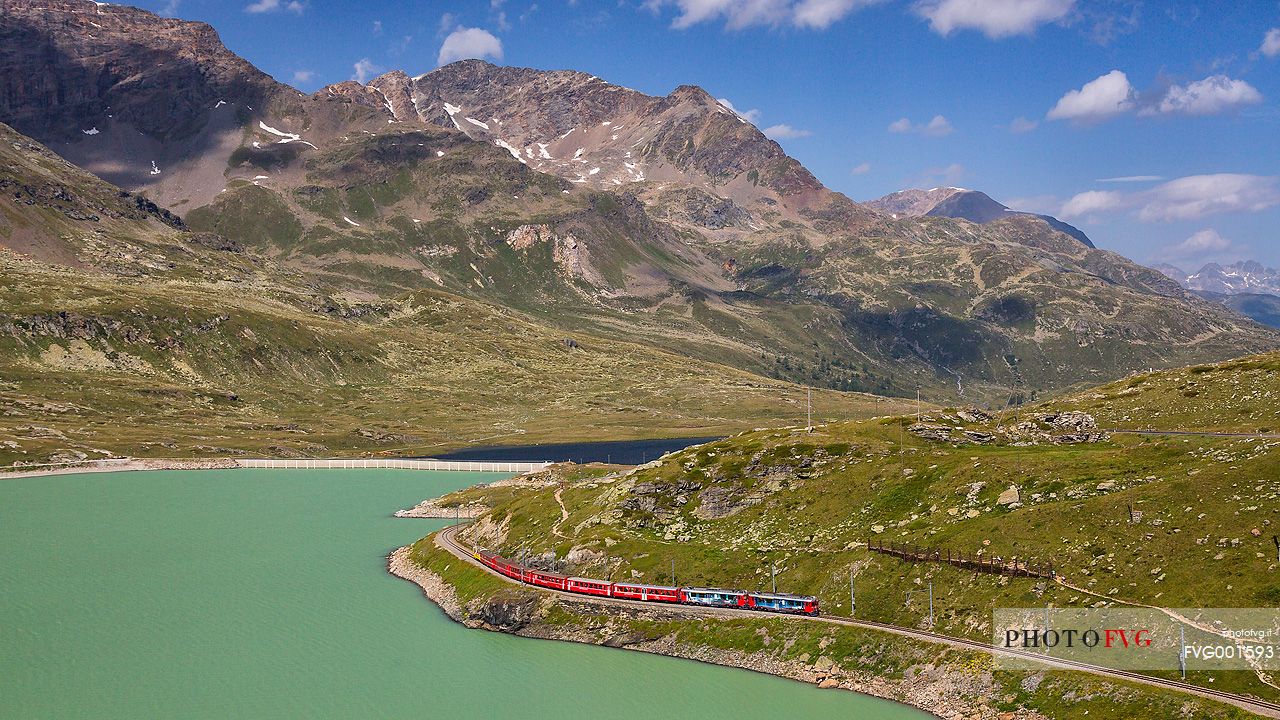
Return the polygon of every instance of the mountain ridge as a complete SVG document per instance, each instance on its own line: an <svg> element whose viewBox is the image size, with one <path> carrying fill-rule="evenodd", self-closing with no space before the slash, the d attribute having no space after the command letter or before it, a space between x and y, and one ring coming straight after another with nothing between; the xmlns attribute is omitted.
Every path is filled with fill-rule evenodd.
<svg viewBox="0 0 1280 720"><path fill-rule="evenodd" d="M1280 270L1269 268L1256 261L1248 260L1241 260L1229 264L1207 263L1194 273L1189 273L1171 264L1160 264L1153 267L1175 280L1189 290L1227 295L1238 294L1262 294L1280 296Z"/></svg>
<svg viewBox="0 0 1280 720"><path fill-rule="evenodd" d="M210 52L211 73L224 66L266 92L265 101L213 98L222 88L187 84L187 65L162 61L166 53L200 63L152 27L175 27L141 10L114 14L146 50L124 64L150 59L151 83L130 88L131 102L145 106L177 88L200 100L194 130L177 141L178 124L130 145L103 141L128 135L127 117L98 129L54 148L100 176L122 166L126 188L179 211L193 229L220 235L303 275L327 293L389 298L429 288L517 309L553 326L648 342L666 350L817 385L913 395L917 383L935 392L1007 399L1010 386L1043 392L1137 368L1198 361L1276 345L1278 336L1184 291L1169 279L1113 253L1094 249L1039 218L1014 212L985 224L935 214L895 218L829 190L756 128L700 88L682 85L660 98L621 88L586 73L502 67L466 60L417 76L392 71L365 84L343 82L307 96L224 57L225 47ZM42 39L40 33L84 33L99 11L93 3L55 0L50 7L77 16L61 24L32 22L23 8L1 17L7 36L20 40L26 32L66 55L59 63L93 65L82 39ZM24 100L20 93L0 101L0 121Z"/></svg>
<svg viewBox="0 0 1280 720"><path fill-rule="evenodd" d="M1091 249L1096 247L1090 238L1081 230L1050 215L1040 214L1014 210L993 199L985 192L950 186L933 188L928 190L914 189L901 190L864 203L864 205L892 214L914 217L925 216L934 216L964 219L980 224L986 224L1017 215L1033 217L1042 220L1053 229L1071 236Z"/></svg>

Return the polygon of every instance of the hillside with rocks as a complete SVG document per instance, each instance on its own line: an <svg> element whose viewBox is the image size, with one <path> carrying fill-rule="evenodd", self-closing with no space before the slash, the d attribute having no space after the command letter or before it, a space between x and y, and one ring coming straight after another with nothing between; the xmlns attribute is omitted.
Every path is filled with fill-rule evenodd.
<svg viewBox="0 0 1280 720"><path fill-rule="evenodd" d="M395 71L361 84L350 81L307 95L280 84L225 49L209 26L81 0L50 0L39 7L7 1L0 19L5 77L0 117L72 161L181 216L191 229L216 234L307 278L326 294L392 301L408 292L441 291L527 313L549 327L653 344L669 352L818 386L910 396L918 386L933 395L1001 403L1011 390L1028 395L1112 378L1131 370L1213 360L1276 347L1280 336L1113 253L1097 250L1046 218L1016 213L992 221L951 195L921 214L897 217L829 190L753 125L698 87L683 86L662 97L644 95L583 73L502 67L466 60L417 76ZM18 80L36 51L49 56L49 74Z"/></svg>
<svg viewBox="0 0 1280 720"><path fill-rule="evenodd" d="M1280 596L1280 575L1272 539L1280 520L1277 487L1266 480L1280 472L1280 442L1275 437L1141 436L1112 432L1121 402L1145 414L1157 428L1222 427L1221 417L1256 416L1254 400L1280 392L1274 354L1135 377L1128 393L1107 385L1073 398L996 413L961 406L850 423L758 430L674 453L635 469L588 476L552 487L470 489L434 501L442 509L469 502L490 508L462 533L475 545L510 554L517 548L537 567L588 577L662 583L673 561L683 585L769 589L775 570L779 589L817 594L826 615L849 615L850 573L857 584L857 617L981 640L989 638L994 607L1112 608L1144 605L1169 608L1210 607L1228 595L1238 607L1272 607ZM1244 671L1196 671L1191 682L1270 699L1278 696L1266 679ZM1187 376L1198 378L1203 403L1190 403L1181 417L1151 411L1164 389L1185 386ZM962 554L990 562L1054 569L1052 578L959 568L944 559ZM938 554L914 562L877 549L890 544ZM930 626L925 591L931 584L936 619Z"/></svg>
<svg viewBox="0 0 1280 720"><path fill-rule="evenodd" d="M214 232L189 230L174 214L71 165L34 140L0 127L0 368L0 465L69 462L119 456L168 457L260 455L304 457L362 454L422 454L476 442L627 438L733 432L763 422L787 423L803 415L803 388L635 344L545 326L516 311L425 288L388 299L329 292L317 282ZM868 416L890 405L868 395L818 392L818 403L835 416Z"/></svg>

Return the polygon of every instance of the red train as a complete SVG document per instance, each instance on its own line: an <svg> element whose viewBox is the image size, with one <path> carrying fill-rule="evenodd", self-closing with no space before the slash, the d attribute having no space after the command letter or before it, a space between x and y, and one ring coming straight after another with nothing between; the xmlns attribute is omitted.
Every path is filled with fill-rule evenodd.
<svg viewBox="0 0 1280 720"><path fill-rule="evenodd" d="M727 607L815 616L819 614L819 603L815 597L778 593L767 593L711 588L660 586L625 582L614 582L563 575L525 567L495 554L483 550L473 552L473 557L491 569L524 583L556 590L603 597L714 607Z"/></svg>

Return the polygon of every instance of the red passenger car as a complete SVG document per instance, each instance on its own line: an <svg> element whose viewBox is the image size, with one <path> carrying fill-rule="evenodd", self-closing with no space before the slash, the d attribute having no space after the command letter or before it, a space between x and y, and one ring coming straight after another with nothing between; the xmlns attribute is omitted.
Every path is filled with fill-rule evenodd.
<svg viewBox="0 0 1280 720"><path fill-rule="evenodd" d="M558 590L567 590L569 578L563 575L532 569L525 569L526 578L525 582L542 587L545 587Z"/></svg>
<svg viewBox="0 0 1280 720"><path fill-rule="evenodd" d="M568 584L565 589L571 592L607 597L611 596L613 584L607 581L575 577L568 579Z"/></svg>
<svg viewBox="0 0 1280 720"><path fill-rule="evenodd" d="M507 576L525 582L524 569L518 564L487 551L478 551L472 554L475 558L479 559L482 563Z"/></svg>
<svg viewBox="0 0 1280 720"><path fill-rule="evenodd" d="M680 602L679 593L679 588L666 586L653 586L641 584L623 583L614 583L611 597L650 601L676 603Z"/></svg>

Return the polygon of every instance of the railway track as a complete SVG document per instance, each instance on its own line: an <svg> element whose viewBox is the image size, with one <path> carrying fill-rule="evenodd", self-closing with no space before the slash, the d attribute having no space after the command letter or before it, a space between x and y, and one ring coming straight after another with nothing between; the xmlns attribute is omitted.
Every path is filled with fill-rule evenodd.
<svg viewBox="0 0 1280 720"><path fill-rule="evenodd" d="M768 616L799 622L814 622L876 630L919 640L1025 660L1050 667L1080 671L1104 677L1125 680L1185 693L1230 704L1262 717L1280 718L1280 704L1233 693L1219 691L1188 683L1064 659L1050 658L1033 653L997 647L986 643L880 622L828 616L811 616L781 614ZM678 605L656 605L650 602L592 596L537 587L541 591L591 604L652 608L659 607L665 611L699 617L705 616L760 618L761 612L731 608L697 607ZM513 585L525 585L495 571L476 560L471 550L454 537L460 526L455 525L441 530L435 536L436 545L463 560Z"/></svg>

